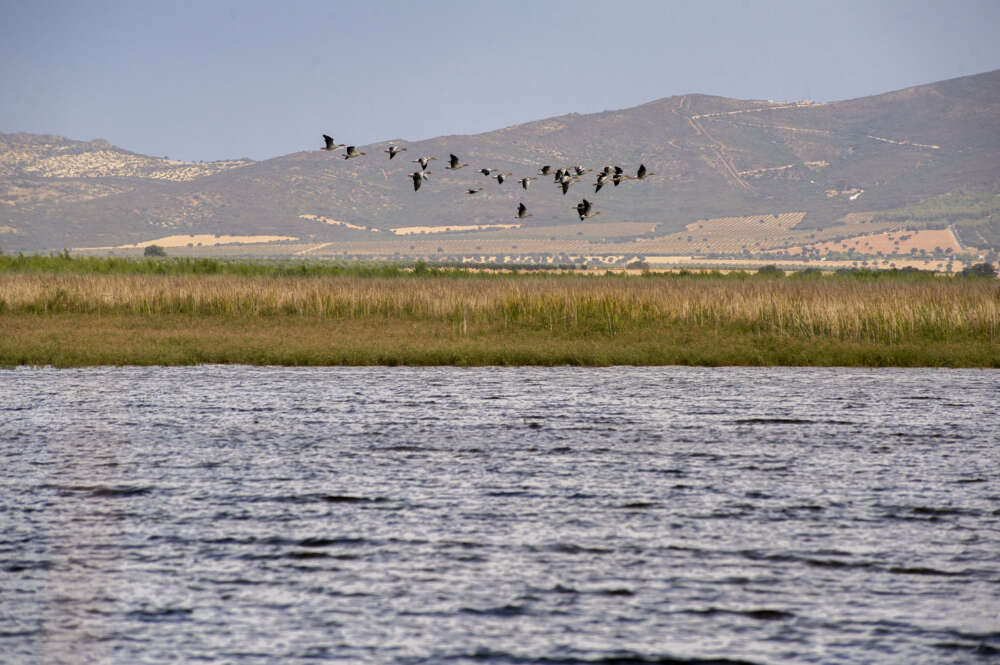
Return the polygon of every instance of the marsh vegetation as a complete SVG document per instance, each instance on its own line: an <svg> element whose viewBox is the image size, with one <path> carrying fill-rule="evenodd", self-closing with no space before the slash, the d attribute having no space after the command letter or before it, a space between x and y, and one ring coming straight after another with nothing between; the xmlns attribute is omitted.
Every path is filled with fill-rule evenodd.
<svg viewBox="0 0 1000 665"><path fill-rule="evenodd" d="M0 362L7 364L169 364L199 362L236 362L278 364L716 364L1000 366L1000 284L995 279L939 277L928 274L857 271L838 275L768 273L692 273L625 275L573 273L500 273L383 266L358 267L171 260L158 261L82 260L56 256L30 260L3 256L0 264L0 323L5 341L0 346Z"/></svg>

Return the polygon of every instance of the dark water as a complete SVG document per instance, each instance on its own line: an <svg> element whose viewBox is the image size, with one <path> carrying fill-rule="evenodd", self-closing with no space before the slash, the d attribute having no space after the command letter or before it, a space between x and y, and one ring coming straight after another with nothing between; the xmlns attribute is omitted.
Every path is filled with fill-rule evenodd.
<svg viewBox="0 0 1000 665"><path fill-rule="evenodd" d="M1000 371L680 368L541 369L361 368L292 369L206 366L189 368L20 369L0 372L0 662L7 663L648 663L974 663L1000 661Z"/></svg>

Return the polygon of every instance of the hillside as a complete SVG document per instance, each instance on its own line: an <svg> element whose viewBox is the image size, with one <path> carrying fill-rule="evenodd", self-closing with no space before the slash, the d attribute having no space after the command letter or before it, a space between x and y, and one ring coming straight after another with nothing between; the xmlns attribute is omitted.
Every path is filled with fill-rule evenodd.
<svg viewBox="0 0 1000 665"><path fill-rule="evenodd" d="M585 115L570 114L474 135L447 136L419 142L391 141L408 149L389 161L384 151L389 142L359 147L368 155L345 161L342 152L306 151L260 162L246 160L188 163L138 155L101 141L82 142L51 136L0 133L0 246L5 252L119 246L190 234L285 238L265 254L401 255L536 252L553 254L580 249L570 241L583 239L594 252L615 253L637 240L663 244L677 235L687 253L713 253L723 246L752 255L841 235L833 231L845 221L911 207L934 197L960 191L1000 193L1000 70L859 99L830 103L751 101L696 95L665 98L633 108ZM563 196L549 178L539 178L524 192L515 179L536 173L539 167L620 165L632 175L641 162L656 176L593 192L594 172L588 173ZM738 224L727 243L696 233L695 224L705 220L767 216L797 215L794 227L774 226L783 235L743 242ZM417 155L437 156L420 191L414 192L408 175ZM389 231L396 227L467 227L458 231L404 238ZM580 225L574 208L583 196L602 214ZM998 237L988 218L979 218L978 248ZM476 172L484 166L516 174L502 185ZM445 169L449 152L471 166L454 172ZM532 216L515 221L514 210L523 200ZM324 131L344 141L335 128L317 127L317 149ZM472 230L468 227L516 224L522 228ZM465 193L469 187L484 189L472 197Z"/></svg>

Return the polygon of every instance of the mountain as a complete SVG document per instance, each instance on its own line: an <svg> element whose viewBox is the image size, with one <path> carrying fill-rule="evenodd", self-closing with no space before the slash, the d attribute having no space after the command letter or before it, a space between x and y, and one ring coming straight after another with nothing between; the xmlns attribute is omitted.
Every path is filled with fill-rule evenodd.
<svg viewBox="0 0 1000 665"><path fill-rule="evenodd" d="M342 152L320 151L322 132L335 133L335 128L316 127L317 149L259 162L244 159L190 164L134 154L101 140L82 142L54 136L0 133L0 247L6 252L117 246L181 234L281 237L303 243L364 244L367 252L382 242L391 255L394 228L523 224L523 230L579 224L574 207L584 196L595 203L604 237L635 236L638 222L652 235L682 232L697 220L803 212L795 226L801 230L835 226L849 214L896 210L955 191L1000 192L1000 74L999 70L859 99L829 103L752 101L700 95L670 97L627 109L582 115L568 114L477 135L445 136L418 142L395 140L359 147L368 155L345 161ZM540 177L524 192L515 179L536 174L539 167L620 165L633 175L641 162L656 176L593 192L594 171L586 175L564 196L548 178ZM419 155L435 156L429 177L415 193L409 176ZM483 166L515 174L503 185L476 172ZM451 152L470 165L456 172L443 169ZM523 200L532 216L515 221L514 210ZM407 149L390 161L384 151L390 143ZM472 197L467 188L484 188Z"/></svg>

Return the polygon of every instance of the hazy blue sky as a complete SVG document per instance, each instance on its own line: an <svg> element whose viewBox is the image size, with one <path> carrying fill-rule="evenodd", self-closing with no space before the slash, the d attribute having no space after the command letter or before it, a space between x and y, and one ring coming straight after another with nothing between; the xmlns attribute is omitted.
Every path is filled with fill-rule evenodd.
<svg viewBox="0 0 1000 665"><path fill-rule="evenodd" d="M361 144L395 138L415 140L447 134L477 133L560 114L624 108L671 95L701 93L751 99L832 101L853 98L1000 68L1000 0L783 2L595 0L323 2L317 0L233 1L0 0L0 132L52 133L83 140L104 138L131 151L191 161L247 156L258 160L321 146L321 133L330 133L340 142Z"/></svg>

